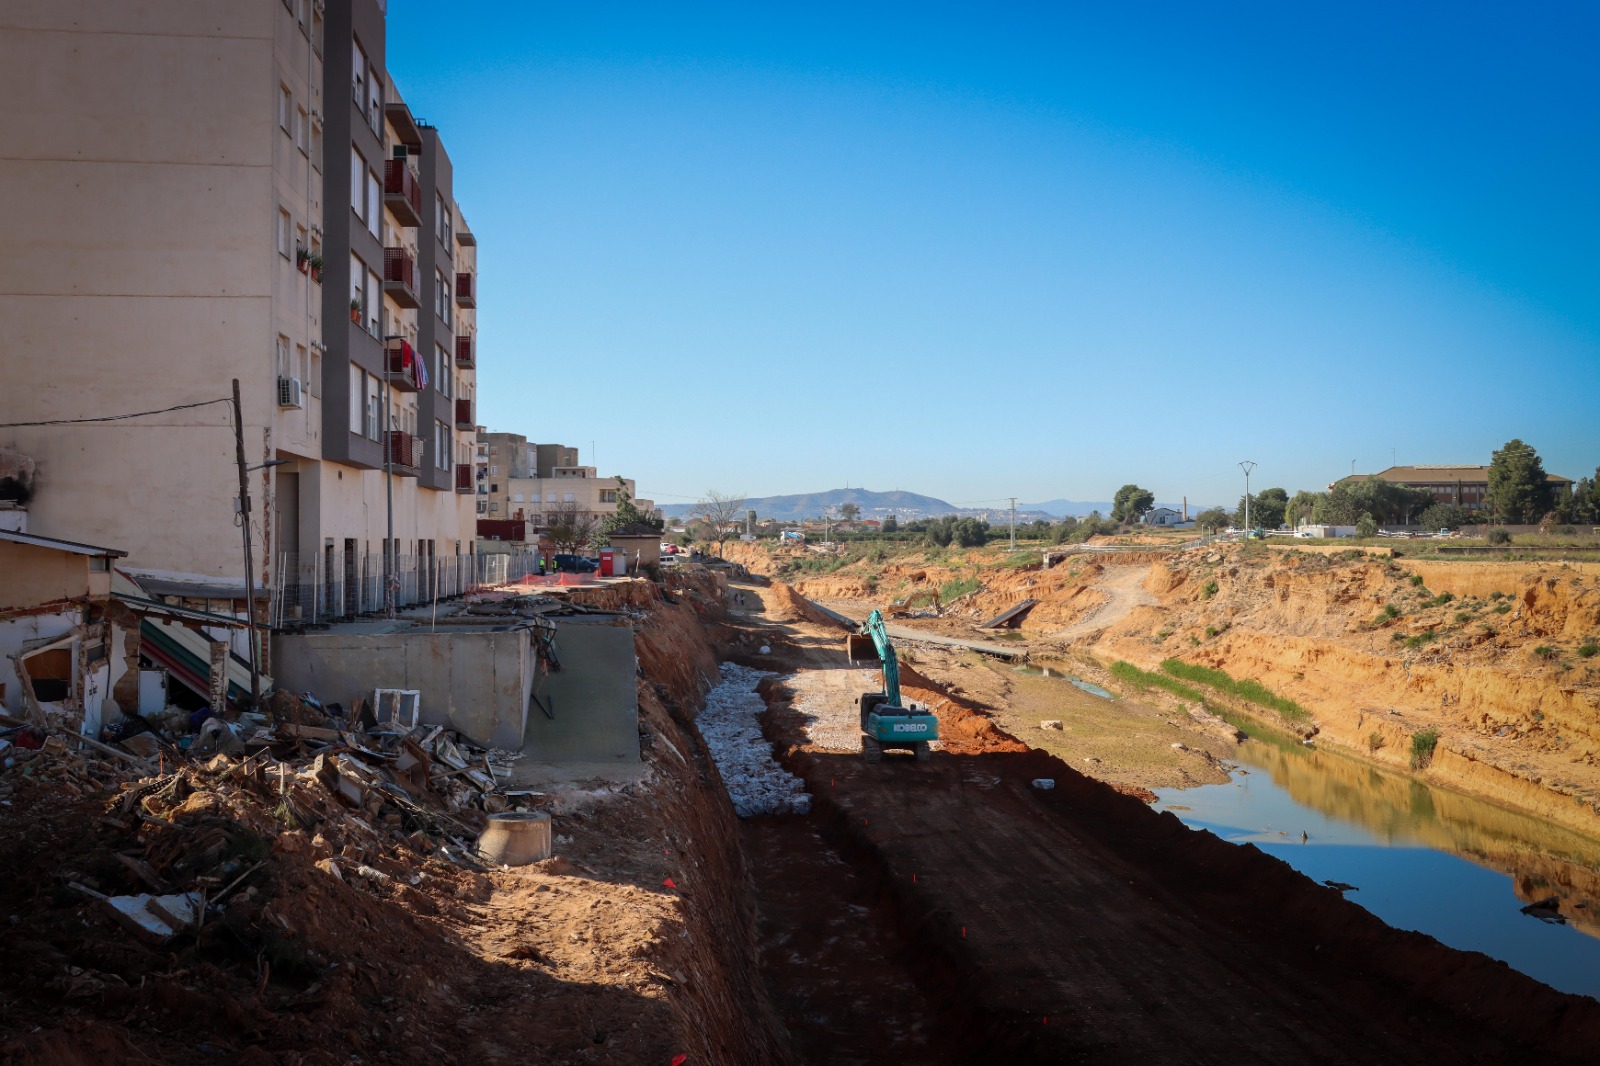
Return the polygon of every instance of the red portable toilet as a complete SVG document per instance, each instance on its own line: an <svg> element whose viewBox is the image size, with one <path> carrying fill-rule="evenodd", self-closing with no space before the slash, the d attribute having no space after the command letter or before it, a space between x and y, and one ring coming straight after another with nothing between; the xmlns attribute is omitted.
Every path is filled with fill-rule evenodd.
<svg viewBox="0 0 1600 1066"><path fill-rule="evenodd" d="M614 567L614 550L608 547L600 549L599 576L612 576Z"/></svg>

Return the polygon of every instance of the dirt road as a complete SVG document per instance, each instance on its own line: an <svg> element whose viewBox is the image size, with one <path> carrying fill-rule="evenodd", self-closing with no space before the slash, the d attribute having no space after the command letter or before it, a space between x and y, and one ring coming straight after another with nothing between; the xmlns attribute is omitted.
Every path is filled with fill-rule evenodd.
<svg viewBox="0 0 1600 1066"><path fill-rule="evenodd" d="M925 765L894 758L868 766L846 741L855 702L840 697L859 672L844 670L838 632L795 619L785 626L795 639L775 648L772 664L792 671L774 696L767 729L790 768L809 781L823 837L860 877L877 882L920 980L922 998L909 1008L941 1012L963 1062L1363 1062L1577 1060L1587 1057L1600 1030L1600 1003L1555 992L1482 957L1450 950L1419 934L1400 932L1259 852L1192 831L1037 751L975 752L946 729L946 749ZM859 1009L894 1012L897 1004L862 987ZM1119 590L1135 590L1143 568L1116 569ZM1056 780L1052 792L1029 787L1044 776Z"/></svg>
<svg viewBox="0 0 1600 1066"><path fill-rule="evenodd" d="M1106 596L1106 600L1081 621L1049 635L1044 640L1065 642L1105 630L1123 619L1136 607L1156 604L1157 599L1142 587L1149 573L1149 565L1109 566L1093 588Z"/></svg>

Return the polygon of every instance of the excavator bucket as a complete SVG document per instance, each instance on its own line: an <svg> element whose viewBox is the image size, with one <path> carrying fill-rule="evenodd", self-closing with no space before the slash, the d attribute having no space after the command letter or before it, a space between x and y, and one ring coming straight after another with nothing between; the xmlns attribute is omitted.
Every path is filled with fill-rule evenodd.
<svg viewBox="0 0 1600 1066"><path fill-rule="evenodd" d="M871 636L863 634L848 634L847 639L847 658L851 663L879 662L879 656Z"/></svg>

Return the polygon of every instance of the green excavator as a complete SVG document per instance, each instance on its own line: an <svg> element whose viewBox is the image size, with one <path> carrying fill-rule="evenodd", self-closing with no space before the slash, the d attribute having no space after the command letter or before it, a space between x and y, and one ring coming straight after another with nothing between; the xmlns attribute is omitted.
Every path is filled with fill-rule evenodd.
<svg viewBox="0 0 1600 1066"><path fill-rule="evenodd" d="M917 761L927 761L931 756L929 743L938 739L938 718L926 708L903 702L899 682L898 658L886 630L880 610L874 610L858 632L847 637L847 655L851 663L877 661L882 669L883 691L862 693L859 703L863 758L872 763L880 762L885 749L910 751Z"/></svg>

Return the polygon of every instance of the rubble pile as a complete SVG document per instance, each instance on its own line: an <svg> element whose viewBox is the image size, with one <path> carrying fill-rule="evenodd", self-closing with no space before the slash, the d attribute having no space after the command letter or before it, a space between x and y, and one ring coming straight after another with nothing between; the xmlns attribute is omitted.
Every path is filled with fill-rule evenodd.
<svg viewBox="0 0 1600 1066"><path fill-rule="evenodd" d="M730 662L720 665L722 681L706 695L704 708L695 718L739 817L773 814L810 813L811 799L802 781L781 767L774 759L770 742L762 734L758 718L766 709L766 703L755 687L766 674Z"/></svg>

